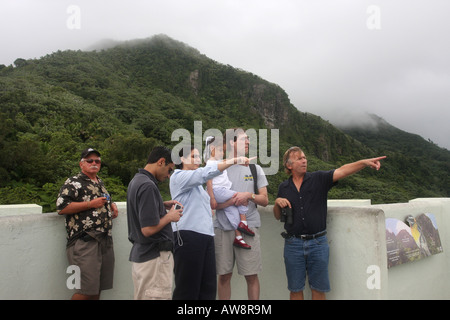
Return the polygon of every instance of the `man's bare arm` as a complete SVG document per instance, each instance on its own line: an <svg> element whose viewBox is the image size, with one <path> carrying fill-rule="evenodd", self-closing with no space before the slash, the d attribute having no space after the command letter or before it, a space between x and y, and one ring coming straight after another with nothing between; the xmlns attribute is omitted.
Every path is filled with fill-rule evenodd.
<svg viewBox="0 0 450 320"><path fill-rule="evenodd" d="M381 166L380 160L384 159L387 157L385 156L381 156L383 157L379 157L370 159L365 159L344 165L341 167L335 170L333 177L333 182L335 182L339 180L349 176L367 167L370 167L374 169L379 170Z"/></svg>

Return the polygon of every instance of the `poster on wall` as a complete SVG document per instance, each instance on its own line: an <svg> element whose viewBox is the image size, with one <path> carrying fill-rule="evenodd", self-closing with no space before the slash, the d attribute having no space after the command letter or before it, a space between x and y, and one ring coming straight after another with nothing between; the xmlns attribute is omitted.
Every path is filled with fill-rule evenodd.
<svg viewBox="0 0 450 320"><path fill-rule="evenodd" d="M387 252L388 268L398 265L418 260L436 254L443 252L436 220L433 214L429 213L424 213L415 218L411 215L406 218L405 222L392 218L386 218L386 238Z"/></svg>

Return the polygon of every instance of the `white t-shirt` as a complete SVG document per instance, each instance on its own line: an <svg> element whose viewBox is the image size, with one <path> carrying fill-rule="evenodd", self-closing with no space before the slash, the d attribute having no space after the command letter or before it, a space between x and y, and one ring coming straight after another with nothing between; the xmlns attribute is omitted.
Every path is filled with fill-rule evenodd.
<svg viewBox="0 0 450 320"><path fill-rule="evenodd" d="M231 189L232 184L230 180L228 179L227 170L225 170L219 175L212 179L213 189L216 188L222 188ZM208 160L207 163L207 165L211 165L213 163L218 163L218 161L216 160Z"/></svg>
<svg viewBox="0 0 450 320"><path fill-rule="evenodd" d="M227 169L228 177L232 184L231 190L239 192L247 192L254 193L254 183L253 176L249 167L240 165L233 165ZM248 201L248 211L246 216L249 227L260 227L261 225L260 215L253 201ZM216 210L216 213L214 223L214 227L224 230L234 230L223 210ZM259 165L256 165L257 173L257 189L268 186L268 182L263 170Z"/></svg>

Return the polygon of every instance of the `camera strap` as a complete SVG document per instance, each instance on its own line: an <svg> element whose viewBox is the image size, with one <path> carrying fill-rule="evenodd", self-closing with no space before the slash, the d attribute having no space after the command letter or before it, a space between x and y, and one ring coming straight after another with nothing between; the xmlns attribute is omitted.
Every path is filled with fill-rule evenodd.
<svg viewBox="0 0 450 320"><path fill-rule="evenodd" d="M254 193L257 194L258 194L257 180L257 176L256 165L254 164L249 164L250 170L252 174L254 183Z"/></svg>
<svg viewBox="0 0 450 320"><path fill-rule="evenodd" d="M254 185L254 193L257 194L258 194L257 178L257 174L256 165L254 164L249 164L249 167L252 174ZM255 207L257 207L257 205L255 202Z"/></svg>

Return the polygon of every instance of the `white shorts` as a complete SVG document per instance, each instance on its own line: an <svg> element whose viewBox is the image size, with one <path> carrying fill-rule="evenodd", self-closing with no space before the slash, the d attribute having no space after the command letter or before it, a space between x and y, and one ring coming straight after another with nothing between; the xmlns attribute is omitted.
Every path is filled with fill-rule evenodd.
<svg viewBox="0 0 450 320"><path fill-rule="evenodd" d="M174 264L173 253L169 251L161 251L159 257L142 263L132 262L132 277L134 285L134 300L170 300L172 297L173 273Z"/></svg>
<svg viewBox="0 0 450 320"><path fill-rule="evenodd" d="M254 237L243 234L244 241L251 246L251 250L244 250L233 246L233 242L235 235L234 231L226 231L215 227L215 236L214 240L215 244L216 266L217 275L223 275L233 273L234 264L236 260L238 274L245 276L254 275L260 273L262 269L260 242L259 228L250 228L255 233Z"/></svg>

